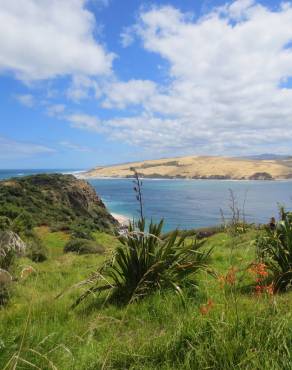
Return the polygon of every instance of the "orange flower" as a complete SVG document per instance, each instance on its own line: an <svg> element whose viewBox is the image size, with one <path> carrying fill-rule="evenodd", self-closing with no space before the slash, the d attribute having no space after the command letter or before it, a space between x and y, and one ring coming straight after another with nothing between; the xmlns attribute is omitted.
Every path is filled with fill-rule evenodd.
<svg viewBox="0 0 292 370"><path fill-rule="evenodd" d="M249 270L250 273L256 275L258 275L260 277L264 277L268 276L268 272L266 270L267 266L263 263L253 263Z"/></svg>
<svg viewBox="0 0 292 370"><path fill-rule="evenodd" d="M199 309L201 314L203 315L207 315L212 308L213 308L214 304L214 302L210 299L208 299L207 304L201 305Z"/></svg>
<svg viewBox="0 0 292 370"><path fill-rule="evenodd" d="M227 281L225 282L229 284L230 285L234 285L236 281L236 272L237 270L233 267L231 267L228 272L225 279Z"/></svg>
<svg viewBox="0 0 292 370"><path fill-rule="evenodd" d="M223 288L225 284L225 276L224 275L220 275L218 278L218 282L219 282L221 288Z"/></svg>

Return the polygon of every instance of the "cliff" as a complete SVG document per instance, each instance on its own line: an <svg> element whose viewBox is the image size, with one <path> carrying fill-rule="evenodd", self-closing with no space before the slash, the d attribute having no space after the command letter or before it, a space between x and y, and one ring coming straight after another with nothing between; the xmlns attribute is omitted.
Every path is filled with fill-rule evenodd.
<svg viewBox="0 0 292 370"><path fill-rule="evenodd" d="M116 221L107 210L103 202L97 195L94 189L85 181L77 179L71 175L49 174L37 175L11 179L4 181L0 181L0 216L5 216L9 218L13 221L18 216L24 213L29 215L35 225L47 225L52 227L67 228L69 229L74 226L79 227L85 226L94 229L109 231L113 230L117 225Z"/></svg>

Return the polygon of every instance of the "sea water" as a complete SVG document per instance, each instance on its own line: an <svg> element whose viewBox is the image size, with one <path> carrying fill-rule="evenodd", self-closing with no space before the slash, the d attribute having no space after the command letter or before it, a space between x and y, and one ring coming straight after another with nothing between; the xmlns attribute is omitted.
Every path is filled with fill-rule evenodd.
<svg viewBox="0 0 292 370"><path fill-rule="evenodd" d="M272 216L277 216L279 205L285 205L287 209L292 209L292 181L236 181L214 180L187 180L145 179L142 186L144 211L147 218L157 221L164 217L166 231L177 227L187 229L215 225L222 222L222 212L226 218L230 217L230 190L237 200L237 207L242 209L244 204L244 212L247 221L255 223L267 223ZM111 212L122 214L131 218L137 218L139 206L133 190L133 181L129 179L91 179L90 182ZM79 171L67 169L61 170L36 169L38 170L0 170L0 179L15 177L39 173L74 173Z"/></svg>
<svg viewBox="0 0 292 370"><path fill-rule="evenodd" d="M231 190L236 199L237 207L244 210L246 220L253 223L267 223L271 217L278 215L279 205L285 205L288 209L292 209L292 181L236 181L214 180L157 180L145 179L142 186L143 196L143 203L145 215L148 219L152 218L156 221L165 218L165 230L180 228L186 229L216 225L222 222L222 212L228 220L231 213L230 207L231 203ZM133 189L133 181L129 179L97 179L90 181L111 212L120 213L132 218L137 217L139 207Z"/></svg>

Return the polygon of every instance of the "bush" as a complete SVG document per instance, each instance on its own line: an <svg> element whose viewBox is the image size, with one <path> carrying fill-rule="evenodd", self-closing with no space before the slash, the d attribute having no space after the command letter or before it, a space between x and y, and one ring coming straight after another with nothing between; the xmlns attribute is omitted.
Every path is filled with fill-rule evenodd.
<svg viewBox="0 0 292 370"><path fill-rule="evenodd" d="M269 269L273 274L274 291L285 291L292 287L292 213L286 212L283 208L281 211L281 220L277 222L274 228L267 228L264 236L259 237L256 242L259 258L263 260Z"/></svg>
<svg viewBox="0 0 292 370"><path fill-rule="evenodd" d="M92 235L92 227L91 229L90 225L79 225L73 224L70 228L71 234L73 238L77 239L81 239L94 240L93 236Z"/></svg>
<svg viewBox="0 0 292 370"><path fill-rule="evenodd" d="M0 216L0 231L4 231L12 229L11 228L11 221L8 217L4 216Z"/></svg>
<svg viewBox="0 0 292 370"><path fill-rule="evenodd" d="M33 237L28 241L27 246L27 257L31 259L34 262L42 262L48 259L48 251L44 244L43 244L42 240L35 235L33 235Z"/></svg>
<svg viewBox="0 0 292 370"><path fill-rule="evenodd" d="M88 290L76 301L75 306L93 292L100 292L106 290L111 290L111 297L122 303L130 303L143 297L157 290L165 289L169 288L175 290L183 299L182 288L188 286L196 286L196 273L207 268L207 260L211 251L203 252L199 250L205 241L198 241L197 239L187 240L185 236L179 237L177 230L171 233L168 238L162 239L163 220L159 224L151 223L146 231L145 219L141 219L136 225L130 224L127 235L121 236L120 241L122 245L118 246L111 260L106 262L101 268L96 275L96 280L93 286ZM110 284L102 285L106 281L110 281Z"/></svg>
<svg viewBox="0 0 292 370"><path fill-rule="evenodd" d="M81 239L72 239L65 245L64 250L65 253L72 252L79 254L101 254L105 251L104 247L99 245L95 242L90 240L79 238Z"/></svg>
<svg viewBox="0 0 292 370"><path fill-rule="evenodd" d="M24 235L31 234L29 233L33 230L34 224L33 219L30 213L24 211L20 214L13 220L12 225L12 229L15 233Z"/></svg>

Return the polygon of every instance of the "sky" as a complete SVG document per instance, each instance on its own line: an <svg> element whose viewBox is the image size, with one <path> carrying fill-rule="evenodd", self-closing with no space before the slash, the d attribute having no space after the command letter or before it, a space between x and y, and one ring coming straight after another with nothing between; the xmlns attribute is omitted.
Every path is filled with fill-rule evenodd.
<svg viewBox="0 0 292 370"><path fill-rule="evenodd" d="M220 0L158 0L154 1L124 0L0 0L0 168L82 168L140 160L188 155L214 155L241 156L265 153L292 154L292 1L244 0L227 2Z"/></svg>

